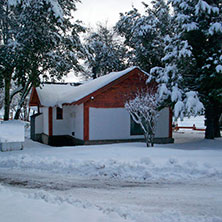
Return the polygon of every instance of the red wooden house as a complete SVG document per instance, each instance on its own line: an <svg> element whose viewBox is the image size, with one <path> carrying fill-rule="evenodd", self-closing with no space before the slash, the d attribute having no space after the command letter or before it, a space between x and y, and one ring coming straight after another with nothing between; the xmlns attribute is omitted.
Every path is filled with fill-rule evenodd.
<svg viewBox="0 0 222 222"><path fill-rule="evenodd" d="M85 144L130 141L138 141L144 138L140 128L131 119L129 113L125 110L124 105L126 100L140 89L148 87L146 82L148 75L138 67L132 67L120 72L114 72L90 81L78 86L73 86L69 84L46 84L40 88L33 88L29 105L38 107L39 112L32 117L31 138L44 143L57 146L62 145ZM169 108L164 108L160 112L155 135L155 141L163 143L172 142L172 117Z"/></svg>

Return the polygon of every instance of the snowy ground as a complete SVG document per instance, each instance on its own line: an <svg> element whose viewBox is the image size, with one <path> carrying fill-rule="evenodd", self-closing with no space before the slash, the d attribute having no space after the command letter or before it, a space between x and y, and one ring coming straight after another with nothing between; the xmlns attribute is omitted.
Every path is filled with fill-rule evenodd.
<svg viewBox="0 0 222 222"><path fill-rule="evenodd" d="M203 140L203 132L189 131L180 131L174 134L176 144L157 145L153 148L146 148L144 143L131 143L107 145L67 147L55 148L26 140L24 150L4 153L0 153L0 202L4 203L0 209L0 221L27 221L108 221L169 222L179 221L222 222L222 139L210 140Z"/></svg>

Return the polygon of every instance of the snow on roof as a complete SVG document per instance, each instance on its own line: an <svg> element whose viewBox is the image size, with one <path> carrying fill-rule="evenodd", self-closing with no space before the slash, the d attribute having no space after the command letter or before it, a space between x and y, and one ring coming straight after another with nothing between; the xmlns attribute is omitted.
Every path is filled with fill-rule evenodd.
<svg viewBox="0 0 222 222"><path fill-rule="evenodd" d="M45 84L40 87L36 88L41 105L46 106L53 106L61 104L61 102L62 98L65 93L70 92L76 88L75 86L71 86L70 84L63 84L65 85L59 84Z"/></svg>
<svg viewBox="0 0 222 222"><path fill-rule="evenodd" d="M72 103L78 101L83 98L114 81L128 73L134 69L139 67L134 66L119 72L111 72L110 74L99 77L97 79L91 80L90 80L84 84L78 86L54 84L46 84L40 87L36 88L39 98L41 105L50 107L51 106L62 106L62 104L67 103Z"/></svg>

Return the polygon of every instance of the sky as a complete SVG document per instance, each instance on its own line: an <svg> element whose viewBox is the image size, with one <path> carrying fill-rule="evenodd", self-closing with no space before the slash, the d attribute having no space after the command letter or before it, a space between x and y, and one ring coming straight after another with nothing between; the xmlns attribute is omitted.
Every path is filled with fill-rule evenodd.
<svg viewBox="0 0 222 222"><path fill-rule="evenodd" d="M142 2L143 0L81 0L83 2L79 4L77 4L77 12L75 12L76 18L77 18L83 21L87 26L89 25L93 27L95 27L97 22L102 22L102 23L108 20L108 25L113 25L118 21L120 12L125 12L129 11L132 7L132 5L137 8L142 10L143 8ZM151 0L144 0L144 1L144 2L148 2Z"/></svg>
<svg viewBox="0 0 222 222"><path fill-rule="evenodd" d="M133 6L141 11L143 11L144 7L142 3L142 1L146 2L147 3L151 1L152 0L81 0L82 3L77 3L77 10L74 15L74 18L83 21L83 22L85 26L95 28L97 23L103 23L108 22L108 26L113 27L119 19L120 18L119 13L123 13L128 11L132 9L132 5ZM65 79L66 82L79 82L77 81L81 80L72 73L70 73Z"/></svg>
<svg viewBox="0 0 222 222"><path fill-rule="evenodd" d="M83 21L84 25L88 27L90 27L95 28L97 23L103 23L108 22L108 26L114 26L115 24L119 19L119 13L121 12L123 13L128 11L133 8L131 7L133 6L138 9L142 11L144 8L141 2L143 1L147 3L151 1L152 0L81 0L82 3L77 3L77 10L74 15L74 18ZM65 80L67 82L75 82L79 81L79 78L74 76L71 72Z"/></svg>

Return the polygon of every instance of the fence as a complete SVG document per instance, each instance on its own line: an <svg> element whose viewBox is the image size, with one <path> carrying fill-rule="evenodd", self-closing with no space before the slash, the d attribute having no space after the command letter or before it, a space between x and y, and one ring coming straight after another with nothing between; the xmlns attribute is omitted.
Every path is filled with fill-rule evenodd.
<svg viewBox="0 0 222 222"><path fill-rule="evenodd" d="M205 129L201 128L197 128L194 123L193 126L189 127L191 126L178 126L178 124L176 124L174 128L173 126L173 130L178 131L180 129L190 129L198 131L205 131Z"/></svg>

